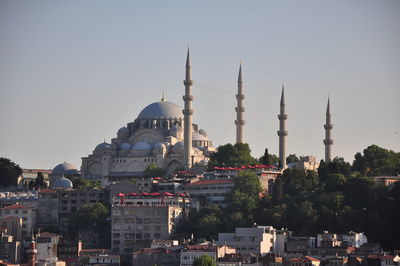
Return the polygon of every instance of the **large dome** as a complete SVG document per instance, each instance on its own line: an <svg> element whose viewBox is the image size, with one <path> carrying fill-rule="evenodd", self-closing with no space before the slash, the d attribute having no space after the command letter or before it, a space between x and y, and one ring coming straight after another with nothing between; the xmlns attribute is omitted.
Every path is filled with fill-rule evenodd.
<svg viewBox="0 0 400 266"><path fill-rule="evenodd" d="M162 101L160 102L156 102L149 105L143 109L140 113L138 117L138 119L155 119L162 118L166 119L173 118L179 118L183 119L183 117L182 108L175 104L171 102Z"/></svg>
<svg viewBox="0 0 400 266"><path fill-rule="evenodd" d="M63 163L58 165L52 170L52 174L59 175L74 175L78 173L77 168L73 165L69 163L65 162Z"/></svg>

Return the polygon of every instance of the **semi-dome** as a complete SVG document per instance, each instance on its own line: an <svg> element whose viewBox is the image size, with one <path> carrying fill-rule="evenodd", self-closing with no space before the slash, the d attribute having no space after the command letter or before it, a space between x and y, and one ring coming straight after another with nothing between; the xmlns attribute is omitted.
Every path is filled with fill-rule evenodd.
<svg viewBox="0 0 400 266"><path fill-rule="evenodd" d="M149 105L144 108L140 113L138 117L138 119L155 119L162 118L167 119L174 118L183 119L183 117L182 108L175 104L171 102L162 101L160 102L156 102Z"/></svg>
<svg viewBox="0 0 400 266"><path fill-rule="evenodd" d="M53 188L73 188L73 186L72 182L68 179L64 177L62 177L57 179L56 179L53 185Z"/></svg>
<svg viewBox="0 0 400 266"><path fill-rule="evenodd" d="M131 149L131 145L128 143L122 143L119 148L122 150L130 150Z"/></svg>
<svg viewBox="0 0 400 266"><path fill-rule="evenodd" d="M52 174L55 175L74 175L78 173L77 168L73 165L69 163L65 162L61 164L59 164L52 170Z"/></svg>
<svg viewBox="0 0 400 266"><path fill-rule="evenodd" d="M141 141L136 143L135 143L132 148L132 150L150 150L152 149L152 145L146 142Z"/></svg>

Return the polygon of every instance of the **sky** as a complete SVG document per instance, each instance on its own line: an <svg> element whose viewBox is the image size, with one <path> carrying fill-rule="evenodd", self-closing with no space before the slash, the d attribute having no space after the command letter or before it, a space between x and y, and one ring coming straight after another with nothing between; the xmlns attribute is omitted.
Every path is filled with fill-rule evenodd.
<svg viewBox="0 0 400 266"><path fill-rule="evenodd" d="M135 120L140 111L149 104L160 100L164 90L167 100L183 106L185 60L187 47L190 43L193 76L194 114L193 121L206 131L215 146L235 142L235 98L239 65L242 60L245 98L245 141L249 143L253 156L260 157L267 147L271 153L278 154L278 117L281 86L284 81L288 119L287 154L314 155L319 161L324 155L323 141L326 103L329 95L331 102L334 146L332 154L352 163L354 154L373 144L400 152L400 1L393 0L281 1L236 1L232 0L210 1L135 1L115 0L57 1L1 0L0 5L0 156L9 158L24 168L39 168L50 169L66 160L80 168L81 158L91 154L96 145L115 137L118 129Z"/></svg>

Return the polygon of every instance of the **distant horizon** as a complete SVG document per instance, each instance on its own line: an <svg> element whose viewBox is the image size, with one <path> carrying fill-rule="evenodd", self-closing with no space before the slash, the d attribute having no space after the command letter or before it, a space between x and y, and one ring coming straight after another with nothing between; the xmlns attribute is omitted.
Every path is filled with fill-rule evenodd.
<svg viewBox="0 0 400 266"><path fill-rule="evenodd" d="M235 142L235 113L238 70L241 61L244 84L244 121L244 141L249 144L254 157L259 158L267 147L270 153L278 155L278 118L281 87L284 80L288 133L286 154L301 156L314 155L318 161L324 158L324 127L326 102L330 95L333 129L332 157L342 157L351 164L355 154L374 144L400 153L400 110L398 102L400 95L400 6L400 1L349 1L322 2L314 0L302 1L254 1L250 3L235 1L170 2L152 1L147 3L97 0L60 2L40 1L1 1L0 6L0 33L2 37L0 69L0 157L7 157L25 169L51 169L65 160L80 169L82 157L87 157L104 138L109 143L119 128L134 120L142 109L161 98L164 90L167 100L182 106L184 70L187 45L190 43L193 78L194 111L193 122L206 131L215 146Z"/></svg>

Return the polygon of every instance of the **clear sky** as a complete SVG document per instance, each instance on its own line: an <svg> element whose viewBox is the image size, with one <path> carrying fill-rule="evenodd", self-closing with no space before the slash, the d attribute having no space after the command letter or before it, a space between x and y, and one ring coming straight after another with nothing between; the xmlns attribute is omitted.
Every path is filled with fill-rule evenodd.
<svg viewBox="0 0 400 266"><path fill-rule="evenodd" d="M339 0L335 1L232 1L108 1L98 0L76 1L27 1L1 0L0 5L0 156L10 158L24 168L51 168L65 160L80 168L81 158L91 153L97 144L115 137L119 128L134 120L145 106L160 99L164 90L168 100L183 106L185 57L190 42L194 84L194 122L207 131L216 146L235 141L234 109L239 63L242 59L245 87L245 139L250 145L254 156L261 156L267 146L272 153L278 154L278 118L281 83L285 82L288 127L287 154L323 156L324 121L327 99L330 94L334 137L333 154L352 162L354 155L372 143L400 152L400 1Z"/></svg>

